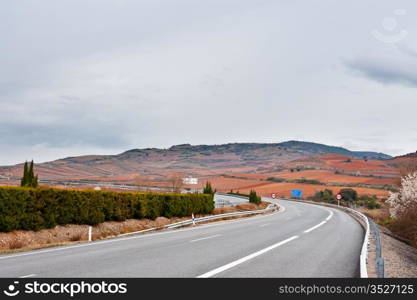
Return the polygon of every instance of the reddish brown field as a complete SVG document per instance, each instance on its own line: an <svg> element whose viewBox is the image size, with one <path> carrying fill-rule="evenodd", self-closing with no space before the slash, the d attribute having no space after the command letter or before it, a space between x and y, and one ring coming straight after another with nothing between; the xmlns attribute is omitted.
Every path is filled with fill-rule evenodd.
<svg viewBox="0 0 417 300"><path fill-rule="evenodd" d="M347 162L347 157L340 155L335 155L327 154L321 158L327 165L333 168L341 170L354 171L358 171L365 170L369 171L372 170L379 171L383 171L394 172L393 168L388 165L385 161L373 160L367 160L351 158L351 162Z"/></svg>
<svg viewBox="0 0 417 300"><path fill-rule="evenodd" d="M290 197L292 189L302 189L304 197L311 196L318 191L326 189L330 189L336 194L340 189L344 188L343 186L339 187L329 186L325 186L305 184L289 183L272 183L264 185L253 188L257 193L263 196L269 196L273 193L277 194L278 197ZM376 195L380 198L384 198L388 196L388 191L379 189L363 188L359 188L355 187L354 189L361 195L367 194L368 195ZM251 189L243 188L238 191L244 193L249 193Z"/></svg>
<svg viewBox="0 0 417 300"><path fill-rule="evenodd" d="M299 167L313 169L323 169L336 171L337 170L343 173L356 174L368 176L372 175L376 177L382 176L383 177L389 177L390 179L397 178L399 174L398 168L392 166L392 160L366 160L353 158L341 155L331 154L324 155L299 159L286 163L287 169Z"/></svg>
<svg viewBox="0 0 417 300"><path fill-rule="evenodd" d="M252 174L244 173L233 173L233 176L240 177L249 178L247 179L262 180L266 180L268 177L273 176L272 173L254 173L256 174L250 173Z"/></svg>
<svg viewBox="0 0 417 300"><path fill-rule="evenodd" d="M290 157L284 155L280 152L270 156L266 162L261 159L269 153L256 150L250 152L255 155L257 160L242 164L241 156L234 153L228 153L222 154L213 152L209 155L198 153L189 153L190 157L182 156L181 152L156 150L146 150L139 152L125 153L114 163L115 157L88 156L61 160L45 164L36 165L36 171L41 179L68 180L68 181L86 179L108 183L135 184L141 186L148 186L171 187L170 178L174 175L181 177L189 176L198 177L199 185L187 185L182 188L201 189L208 180L215 190L223 192L233 191L248 192L253 189L264 195L268 195L273 192L288 196L292 189L303 189L305 196L312 195L318 190L328 188L338 192L341 187L291 183L276 183L267 181L268 176L287 180L306 179L315 180L329 184L337 183L341 185L347 184L390 185L395 184L398 179L399 170L395 165L393 160L367 160L351 158L345 156L331 154L301 158L294 153L292 161L284 161ZM375 194L381 197L386 197L388 193L384 190L353 187L360 193ZM4 169L4 176L20 177L22 172L22 165ZM71 188L92 188L92 186L75 186ZM15 184L10 181L1 181L0 184ZM86 160L89 165L82 165ZM63 189L67 186L58 186ZM279 169L284 171L273 171Z"/></svg>
<svg viewBox="0 0 417 300"><path fill-rule="evenodd" d="M245 179L229 178L221 176L211 177L204 178L199 180L198 186L202 189L205 184L208 180L211 183L212 187L221 192L228 192L232 190L236 191L242 188L248 188L261 185L268 184L268 182L264 182L259 180L253 179Z"/></svg>
<svg viewBox="0 0 417 300"><path fill-rule="evenodd" d="M288 180L301 179L303 178L316 180L327 183L353 183L376 184L382 185L387 184L395 184L395 178L390 179L388 178L381 179L372 177L356 176L352 176L340 174L336 174L334 171L326 170L303 170L298 172L297 171L293 172L287 171L274 173L270 173L269 176L286 179Z"/></svg>

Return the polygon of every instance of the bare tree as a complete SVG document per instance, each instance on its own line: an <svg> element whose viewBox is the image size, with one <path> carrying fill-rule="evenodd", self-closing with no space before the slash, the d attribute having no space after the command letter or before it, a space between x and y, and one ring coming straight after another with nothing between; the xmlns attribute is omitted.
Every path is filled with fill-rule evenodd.
<svg viewBox="0 0 417 300"><path fill-rule="evenodd" d="M134 177L133 182L133 184L137 186L139 189L140 190L144 190L148 191L150 186L151 186L152 182L150 178L149 177L138 174Z"/></svg>
<svg viewBox="0 0 417 300"><path fill-rule="evenodd" d="M417 171L417 154L416 156L404 159L399 165L400 167L400 173L401 177L403 177L413 173Z"/></svg>
<svg viewBox="0 0 417 300"><path fill-rule="evenodd" d="M172 192L176 193L180 193L181 191L181 187L183 186L183 182L181 174L177 173L172 173L168 178L169 184L170 182L170 187L172 188Z"/></svg>

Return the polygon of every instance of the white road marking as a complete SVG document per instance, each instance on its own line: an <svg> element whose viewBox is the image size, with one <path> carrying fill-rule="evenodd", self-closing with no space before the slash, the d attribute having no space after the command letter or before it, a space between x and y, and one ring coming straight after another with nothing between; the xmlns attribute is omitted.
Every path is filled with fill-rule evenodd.
<svg viewBox="0 0 417 300"><path fill-rule="evenodd" d="M307 233L313 231L315 229L316 229L321 226L325 224L326 222L327 221L322 221L322 222L304 231L304 233Z"/></svg>
<svg viewBox="0 0 417 300"><path fill-rule="evenodd" d="M267 224L263 224L258 227L265 227L271 224L269 223L265 223Z"/></svg>
<svg viewBox="0 0 417 300"><path fill-rule="evenodd" d="M218 234L210 236L197 239L191 240L190 239L190 243L191 243L204 240L215 238L221 236L220 234Z"/></svg>
<svg viewBox="0 0 417 300"><path fill-rule="evenodd" d="M245 262L263 254L274 249L291 241L298 238L300 236L294 236L287 239L272 245L268 247L256 252L244 257L225 265L205 273L201 275L197 276L197 278L208 278L234 267Z"/></svg>
<svg viewBox="0 0 417 300"><path fill-rule="evenodd" d="M19 278L27 278L36 276L36 274L28 274L30 275L19 276Z"/></svg>
<svg viewBox="0 0 417 300"><path fill-rule="evenodd" d="M318 224L304 231L304 233L308 233L314 230L328 222L332 217L333 216L333 212L331 210L329 215L325 220Z"/></svg>
<svg viewBox="0 0 417 300"><path fill-rule="evenodd" d="M330 215L326 218L326 222L327 221L331 219L333 215L333 211L330 211Z"/></svg>
<svg viewBox="0 0 417 300"><path fill-rule="evenodd" d="M59 247L55 248L51 248L47 250L39 250L35 251L9 255L0 255L0 260L5 259L14 258L31 255L41 254L72 249L85 247L96 246L103 244L118 242L135 239L146 238L153 237L161 235L178 233L188 231L199 230L212 227L231 224L243 222L247 222L256 221L260 219L275 216L283 211L281 210L270 214L264 215L255 216L248 218L244 218L236 220L230 220L220 221L213 224L210 224L193 227L192 228L178 229L171 231L167 231L150 234L141 235L121 238L110 239L102 241L97 241L75 245ZM281 204L280 207L284 207Z"/></svg>

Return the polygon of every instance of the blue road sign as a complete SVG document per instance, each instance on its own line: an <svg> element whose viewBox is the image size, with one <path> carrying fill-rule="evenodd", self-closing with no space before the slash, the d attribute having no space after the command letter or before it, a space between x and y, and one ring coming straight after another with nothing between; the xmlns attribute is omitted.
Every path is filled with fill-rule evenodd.
<svg viewBox="0 0 417 300"><path fill-rule="evenodd" d="M301 198L302 196L302 190L294 189L295 190L291 190L291 197L294 198Z"/></svg>

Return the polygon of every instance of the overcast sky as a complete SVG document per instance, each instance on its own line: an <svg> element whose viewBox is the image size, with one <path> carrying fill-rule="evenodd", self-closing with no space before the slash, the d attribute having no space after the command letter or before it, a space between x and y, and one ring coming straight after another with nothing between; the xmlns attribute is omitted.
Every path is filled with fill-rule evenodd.
<svg viewBox="0 0 417 300"><path fill-rule="evenodd" d="M277 142L296 139L346 147L352 150L378 151L393 155L417 151L417 4L415 0L405 1L358 0L354 1L234 0L112 0L26 1L2 0L0 6L0 165L13 164L32 158L39 162L83 154L116 154L132 148L160 147L166 148L174 144L218 144L232 142Z"/></svg>

